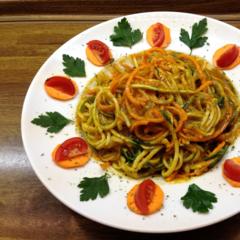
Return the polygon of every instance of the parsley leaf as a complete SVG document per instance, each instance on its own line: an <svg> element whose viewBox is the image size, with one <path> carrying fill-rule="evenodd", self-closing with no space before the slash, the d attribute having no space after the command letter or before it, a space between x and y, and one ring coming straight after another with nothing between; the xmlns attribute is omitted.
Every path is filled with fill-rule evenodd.
<svg viewBox="0 0 240 240"><path fill-rule="evenodd" d="M42 114L32 120L31 123L42 127L47 128L47 132L52 133L56 133L58 132L68 124L72 121L64 117L64 116L57 112L46 112L46 115Z"/></svg>
<svg viewBox="0 0 240 240"><path fill-rule="evenodd" d="M74 58L68 55L64 54L63 55L63 64L65 68L63 70L66 74L72 77L84 77L86 76L85 67L85 62L82 60L78 58L74 59Z"/></svg>
<svg viewBox="0 0 240 240"><path fill-rule="evenodd" d="M185 29L181 29L180 35L179 39L190 48L191 52L192 52L193 49L196 48L202 47L205 43L207 41L208 37L203 36L207 31L208 30L207 25L207 19L205 18L203 19L197 23L194 23L193 27L192 25L192 30L191 39L189 34Z"/></svg>
<svg viewBox="0 0 240 240"><path fill-rule="evenodd" d="M139 29L133 30L128 21L126 18L122 18L120 22L118 22L118 25L114 27L114 35L113 33L110 37L111 42L112 41L114 46L122 46L131 47L138 42L143 38L143 34L142 33Z"/></svg>
<svg viewBox="0 0 240 240"><path fill-rule="evenodd" d="M109 175L105 174L100 177L96 177L92 178L84 177L82 181L79 183L78 187L81 189L80 194L80 201L87 201L91 199L91 200L95 200L99 194L101 198L105 197L109 192L108 176Z"/></svg>
<svg viewBox="0 0 240 240"><path fill-rule="evenodd" d="M217 199L214 193L207 191L204 190L200 188L195 184L191 184L188 189L188 192L180 199L183 200L183 204L187 209L192 208L193 212L206 213L207 213L210 211L208 210L213 208L213 204L211 203L216 203L217 201Z"/></svg>

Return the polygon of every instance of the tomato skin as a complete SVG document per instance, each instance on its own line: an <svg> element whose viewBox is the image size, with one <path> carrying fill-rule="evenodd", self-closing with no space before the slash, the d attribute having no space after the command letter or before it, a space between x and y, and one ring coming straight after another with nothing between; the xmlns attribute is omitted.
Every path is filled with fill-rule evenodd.
<svg viewBox="0 0 240 240"><path fill-rule="evenodd" d="M231 159L228 159L224 162L223 169L224 174L229 178L235 181L239 181L240 183L240 159L238 158L233 159L235 158ZM237 160L234 159L239 159Z"/></svg>
<svg viewBox="0 0 240 240"><path fill-rule="evenodd" d="M234 181L240 182L240 161L237 161L233 159L227 159L224 163L223 168L223 172L225 176Z"/></svg>
<svg viewBox="0 0 240 240"><path fill-rule="evenodd" d="M111 59L110 51L107 45L104 43L98 40L92 40L87 43L88 48L92 51L95 56L101 63L101 64L105 64L109 62Z"/></svg>
<svg viewBox="0 0 240 240"><path fill-rule="evenodd" d="M87 144L82 138L78 137L73 137L63 142L58 148L55 154L55 160L58 161L62 161L73 158L74 157L85 154L88 152L88 146Z"/></svg>
<svg viewBox="0 0 240 240"><path fill-rule="evenodd" d="M68 78L63 76L54 76L49 78L45 81L45 85L49 87L51 87L59 91L69 95L74 95L76 90L74 85L71 80L71 79Z"/></svg>
<svg viewBox="0 0 240 240"><path fill-rule="evenodd" d="M235 61L239 54L239 50L237 46L235 44L225 52L223 53L219 59L217 59L216 63L218 67L224 68L229 66Z"/></svg>
<svg viewBox="0 0 240 240"><path fill-rule="evenodd" d="M138 188L134 197L136 206L140 210L142 214L147 215L149 211L148 206L151 201L152 201L156 185L155 184L151 179L145 179L138 187Z"/></svg>
<svg viewBox="0 0 240 240"><path fill-rule="evenodd" d="M171 42L171 38L170 29L165 25L159 22L152 24L147 30L146 35L146 39L149 44L151 47L166 48Z"/></svg>
<svg viewBox="0 0 240 240"><path fill-rule="evenodd" d="M164 26L160 23L156 23L153 27L152 32L152 41L154 46L157 47L161 47L162 44L165 38L165 33L163 27Z"/></svg>

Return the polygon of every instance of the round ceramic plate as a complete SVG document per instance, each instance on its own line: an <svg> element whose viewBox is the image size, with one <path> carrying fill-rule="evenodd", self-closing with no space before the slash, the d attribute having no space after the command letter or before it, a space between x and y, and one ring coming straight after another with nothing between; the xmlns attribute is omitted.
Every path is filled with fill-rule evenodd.
<svg viewBox="0 0 240 240"><path fill-rule="evenodd" d="M96 38L103 41L111 48L113 56L116 59L123 55L140 51L149 48L146 38L146 30L153 23L160 22L168 26L171 30L172 41L168 49L189 53L189 48L179 40L180 29L184 28L190 32L192 24L204 18L203 16L173 12L151 12L126 16L133 29L139 28L143 34L143 39L131 48L123 47L114 47L109 37L113 32L113 28L121 18L114 19L95 26L79 34L70 40L53 53L40 69L33 80L26 96L23 108L21 125L23 142L26 152L34 170L41 181L52 194L68 207L80 214L92 220L109 226L132 231L156 233L183 231L203 227L221 221L240 212L240 190L231 187L224 180L221 173L221 163L209 172L201 176L182 183L174 184L168 183L160 178L155 178L156 183L160 184L165 194L164 206L160 211L150 216L140 216L130 211L126 204L126 193L139 181L117 176L110 173L111 177L109 178L110 192L105 198L98 198L93 201L81 202L79 198L80 192L77 186L83 177L96 177L105 173L93 159L86 166L77 169L67 170L57 167L51 159L51 152L56 145L71 137L78 135L74 124L66 126L59 134L47 134L45 129L32 124L31 120L39 115L48 111L57 111L69 118L74 119L77 102L85 85L101 68L92 65L86 58L85 51L86 43ZM76 98L70 101L62 102L48 97L43 87L46 79L54 75L64 75L62 61L62 54L67 54L85 60L87 77L83 78L72 78L77 82L80 92ZM230 43L240 44L240 31L233 27L208 17L208 44L201 48L193 50L193 54L203 57L210 61L215 50L225 44ZM190 183L195 183L203 189L214 192L219 200L208 214L193 213L190 209L186 209L182 203L181 198L186 192ZM232 70L226 72L237 89L240 72L240 65ZM232 147L224 158L235 156L239 155L240 148L239 141L236 141L234 150Z"/></svg>

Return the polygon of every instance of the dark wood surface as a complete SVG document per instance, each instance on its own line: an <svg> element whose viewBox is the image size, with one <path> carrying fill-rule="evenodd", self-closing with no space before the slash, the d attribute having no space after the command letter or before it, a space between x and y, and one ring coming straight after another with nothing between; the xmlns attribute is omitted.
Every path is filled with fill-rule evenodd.
<svg viewBox="0 0 240 240"><path fill-rule="evenodd" d="M179 1L173 0L24 0L0 0L0 14L43 14L63 14L61 13L70 14L89 14L98 13L101 8L101 14L121 14L151 11L178 11L200 13L223 14L236 13L240 12L240 5L238 0L200 0L196 1L192 0L183 0Z"/></svg>
<svg viewBox="0 0 240 240"><path fill-rule="evenodd" d="M53 51L73 36L99 22L99 19L103 20L113 17L100 15L77 16L63 15L59 16L43 15L21 15L22 9L14 15L0 16L0 115L0 240L10 240L17 239L21 240L56 239L63 240L88 239L169 239L180 240L197 239L240 240L240 214L225 221L205 228L183 233L169 234L157 234L151 235L121 231L95 223L75 213L66 207L53 197L40 182L35 175L30 165L22 145L20 127L21 110L25 94L32 79L38 69ZM215 17L240 28L240 19L238 13L223 15L219 13ZM209 14L214 11L214 7L207 12L207 5L218 2L203 1L203 10ZM192 9L197 10L197 5L191 3ZM226 6L227 1L222 1L222 6ZM11 4L15 1L4 1ZM223 7L222 12L228 12ZM157 0L151 2L157 4ZM178 10L181 10L181 3ZM169 0L169 4L174 1ZM123 1L125 5L128 1ZM166 4L167 0L162 2ZM233 6L229 7L234 10Z"/></svg>

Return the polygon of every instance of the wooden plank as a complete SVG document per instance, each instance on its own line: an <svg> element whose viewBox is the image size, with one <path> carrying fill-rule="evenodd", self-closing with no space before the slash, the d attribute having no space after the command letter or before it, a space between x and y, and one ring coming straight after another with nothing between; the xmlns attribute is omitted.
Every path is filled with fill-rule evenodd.
<svg viewBox="0 0 240 240"><path fill-rule="evenodd" d="M94 14L88 15L66 15L60 14L62 15L56 14L52 15L46 14L39 15L35 15L29 14L31 15L0 15L0 23L2 22L6 23L7 22L46 22L44 21L51 22L79 22L77 21L86 22L97 22L109 20L118 17L122 16L123 15L117 14L106 14L96 15L98 14L92 15ZM223 21L240 21L240 13L236 13L238 14L205 14L205 16L206 16L217 19Z"/></svg>
<svg viewBox="0 0 240 240"><path fill-rule="evenodd" d="M199 13L217 14L230 13L240 13L240 5L238 0L211 0L213 1L205 0L198 1L184 0L179 1L175 0L103 0L55 0L16 0L2 0L0 3L0 14L4 15L25 14L121 14L119 15L138 12L157 11L175 11Z"/></svg>

